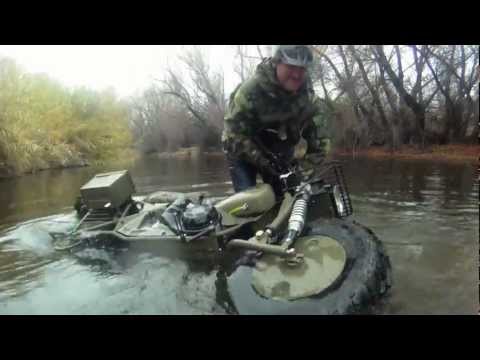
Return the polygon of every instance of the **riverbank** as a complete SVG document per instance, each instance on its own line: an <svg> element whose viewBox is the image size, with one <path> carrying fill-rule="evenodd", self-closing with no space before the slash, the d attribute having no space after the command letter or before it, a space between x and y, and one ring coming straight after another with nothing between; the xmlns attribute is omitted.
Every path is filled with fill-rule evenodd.
<svg viewBox="0 0 480 360"><path fill-rule="evenodd" d="M373 147L366 149L355 151L334 150L332 154L335 158L336 156L345 157L361 157L386 159L412 160L462 162L478 163L480 154L480 145L471 145L453 144L451 145L436 145L428 146L423 150L417 148L413 146L402 146L398 151L391 153L388 149L380 147ZM0 162L0 179L15 177L40 171L52 169L64 169L89 166L91 161L71 158L70 161L48 163L40 168L22 173L15 173L13 169ZM175 152L153 153L146 156L151 157L156 157L160 159L175 159L179 160L186 159L196 160L201 156L205 156L213 158L224 157L223 151L215 151L201 152L195 147L190 148L183 148ZM113 161L132 162L141 155L133 151L128 151L125 155L119 156Z"/></svg>
<svg viewBox="0 0 480 360"><path fill-rule="evenodd" d="M414 160L443 161L478 162L480 154L480 145L449 144L451 145L431 145L427 146L422 150L415 146L405 145L398 150L392 153L387 148L381 147L371 147L366 149L358 150L354 152L340 149L333 149L332 156L366 157L371 158L384 158ZM223 151L216 151L202 152L195 146L190 148L183 148L173 152L154 153L149 155L164 159L195 159L201 156L215 157L224 156Z"/></svg>
<svg viewBox="0 0 480 360"><path fill-rule="evenodd" d="M224 157L224 152L216 150L201 151L199 147L190 147L186 148L181 148L174 152L170 152L152 153L148 155L157 157L161 159L196 159L200 156L217 157Z"/></svg>
<svg viewBox="0 0 480 360"><path fill-rule="evenodd" d="M334 155L339 156L361 157L376 158L384 158L408 160L442 161L455 162L465 162L478 163L480 154L480 145L448 144L450 145L434 145L426 146L423 150L413 146L404 145L398 150L392 153L387 148L379 147L371 147L367 149L359 150L354 152L339 150L334 151Z"/></svg>
<svg viewBox="0 0 480 360"><path fill-rule="evenodd" d="M65 155L60 159L44 161L40 163L35 167L31 167L21 171L17 170L12 166L7 165L6 163L0 162L0 180L18 177L25 175L29 175L48 170L68 169L86 167L93 165L98 165L106 163L111 164L117 164L119 163L127 165L133 162L141 156L137 151L130 149L124 149L116 157L107 157L101 160L87 159L76 154L76 156L69 156Z"/></svg>
<svg viewBox="0 0 480 360"><path fill-rule="evenodd" d="M28 169L23 171L19 171L14 169L14 168L3 163L0 163L0 179L19 177L24 175L28 175L37 173L42 171L51 170L56 170L86 167L90 166L91 162L87 160L80 158L68 158L62 161L54 162L44 162L37 167Z"/></svg>

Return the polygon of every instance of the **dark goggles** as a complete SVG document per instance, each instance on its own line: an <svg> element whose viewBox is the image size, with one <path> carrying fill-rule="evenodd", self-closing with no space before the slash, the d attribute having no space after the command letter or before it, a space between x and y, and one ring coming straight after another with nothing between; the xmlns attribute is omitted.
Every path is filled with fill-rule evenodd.
<svg viewBox="0 0 480 360"><path fill-rule="evenodd" d="M307 47L303 46L297 46L297 47L286 49L283 50L282 53L286 60L290 59L298 61L301 61L307 64L312 62L313 61L313 57L311 52Z"/></svg>

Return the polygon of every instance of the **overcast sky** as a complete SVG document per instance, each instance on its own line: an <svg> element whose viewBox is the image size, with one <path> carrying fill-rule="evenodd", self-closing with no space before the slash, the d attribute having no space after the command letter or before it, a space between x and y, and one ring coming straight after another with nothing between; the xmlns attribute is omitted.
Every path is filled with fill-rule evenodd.
<svg viewBox="0 0 480 360"><path fill-rule="evenodd" d="M46 73L67 86L85 86L97 90L113 87L118 95L122 97L134 95L152 83L154 77L162 77L163 69L168 62L173 66L175 57L183 47L190 47L186 45L0 45L0 56L11 57L28 72L38 73L36 72ZM233 46L223 45L201 46L210 59L210 65L224 68L225 89L228 93L234 88L239 80L237 75L233 73L234 50Z"/></svg>
<svg viewBox="0 0 480 360"><path fill-rule="evenodd" d="M153 78L162 78L165 66L169 64L175 68L175 57L184 49L192 45L0 45L0 56L11 57L28 72L37 73L45 73L69 87L84 86L97 90L113 87L119 97L126 97L137 94L154 82ZM207 63L214 67L222 68L224 73L225 89L226 94L230 94L240 80L238 76L233 70L235 58L235 46L229 45L205 45L201 47L207 56ZM409 49L403 49L404 70L409 69L411 73L405 76L411 76L414 72L410 66L413 62L413 58ZM251 55L257 55L255 45L249 45ZM387 53L391 46L386 46Z"/></svg>

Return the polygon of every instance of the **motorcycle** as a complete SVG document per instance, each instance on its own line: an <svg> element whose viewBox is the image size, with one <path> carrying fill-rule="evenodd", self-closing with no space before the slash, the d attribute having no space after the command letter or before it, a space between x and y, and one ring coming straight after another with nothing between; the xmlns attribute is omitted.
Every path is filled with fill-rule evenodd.
<svg viewBox="0 0 480 360"><path fill-rule="evenodd" d="M364 313L385 298L392 284L390 261L382 243L371 230L352 219L353 209L341 163L337 161L323 162L312 174L299 167L278 166L282 171L278 184L280 191L265 183L229 196L210 198L201 193L188 193L158 192L143 198L133 196L135 188L128 171L98 174L82 187L75 207L80 220L69 233L50 233L55 241L55 250L72 251L83 246L106 246L115 245L160 247L171 256L212 253L221 257L236 254L238 259L222 271L219 279L230 294L236 312L242 314L345 314Z"/></svg>

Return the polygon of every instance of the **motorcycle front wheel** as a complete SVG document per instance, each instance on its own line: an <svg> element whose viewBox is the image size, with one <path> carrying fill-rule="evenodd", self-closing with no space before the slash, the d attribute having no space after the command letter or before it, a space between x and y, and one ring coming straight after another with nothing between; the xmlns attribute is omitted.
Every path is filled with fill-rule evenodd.
<svg viewBox="0 0 480 360"><path fill-rule="evenodd" d="M382 243L370 229L352 220L351 219L320 219L309 223L301 236L317 235L326 236L335 240L343 246L347 257L346 264L342 273L339 277L331 286L320 293L309 297L289 301L285 300L275 300L260 296L252 286L252 275L256 260L252 257L243 259L229 276L225 276L226 286L233 306L237 314L264 315L290 314L295 315L362 314L372 313L381 300L385 298L392 285L391 270L391 265Z"/></svg>

